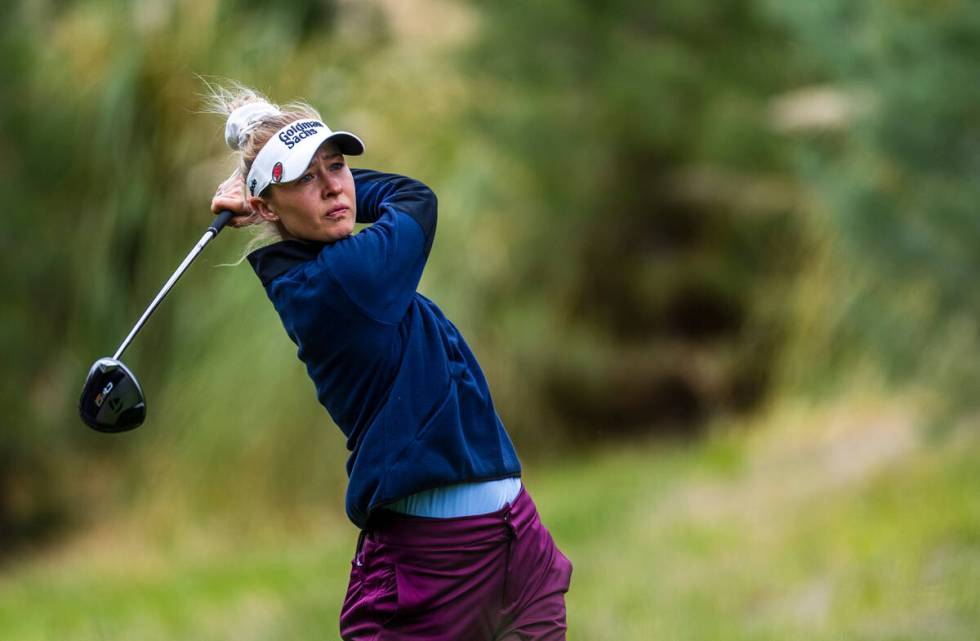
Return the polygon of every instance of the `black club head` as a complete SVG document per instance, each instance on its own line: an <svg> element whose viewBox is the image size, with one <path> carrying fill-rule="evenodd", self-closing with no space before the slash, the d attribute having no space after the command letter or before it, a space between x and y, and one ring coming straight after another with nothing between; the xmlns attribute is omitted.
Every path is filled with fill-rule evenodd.
<svg viewBox="0 0 980 641"><path fill-rule="evenodd" d="M121 361L106 357L98 360L91 367L79 401L79 410L82 420L94 430L111 433L128 431L140 426L146 418L146 406L142 390L134 375Z"/></svg>

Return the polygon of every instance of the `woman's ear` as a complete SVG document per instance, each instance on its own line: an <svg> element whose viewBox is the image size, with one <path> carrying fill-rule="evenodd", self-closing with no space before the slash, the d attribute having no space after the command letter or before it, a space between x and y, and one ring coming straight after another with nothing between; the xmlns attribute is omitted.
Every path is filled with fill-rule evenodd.
<svg viewBox="0 0 980 641"><path fill-rule="evenodd" d="M259 197L252 196L248 198L248 203L252 210L263 219L270 222L275 222L279 221L279 217L270 207L268 202Z"/></svg>

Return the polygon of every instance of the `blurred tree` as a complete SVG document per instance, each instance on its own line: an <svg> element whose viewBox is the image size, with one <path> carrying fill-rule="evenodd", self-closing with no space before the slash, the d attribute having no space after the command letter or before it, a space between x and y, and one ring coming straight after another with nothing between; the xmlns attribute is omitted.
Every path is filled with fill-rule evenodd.
<svg viewBox="0 0 980 641"><path fill-rule="evenodd" d="M980 228L977 207L980 195L980 85L976 81L976 62L980 53L980 5L970 1L861 3L833 0L819 3L771 3L816 63L820 79L834 86L856 106L838 129L799 137L803 177L813 186L815 223L829 243L831 288L839 293L822 301L827 318L836 318L813 347L834 358L828 361L834 372L854 363L854 355L873 354L894 383L928 382L938 391L949 412L976 408L977 396L972 386L978 375L980 292L971 285L980 267ZM827 367L815 369L826 376Z"/></svg>
<svg viewBox="0 0 980 641"><path fill-rule="evenodd" d="M800 228L790 214L795 198L782 145L767 123L767 100L773 93L792 86L800 66L784 32L770 23L754 1L734 0L712 3L572 0L528 3L479 2L486 18L470 65L483 87L475 119L508 155L501 165L517 168L488 188L501 215L508 218L511 269L500 274L487 314L505 319L500 348L515 354L507 405L522 410L512 418L530 431L561 424L587 439L608 430L695 429L718 412L749 410L765 396L787 326L786 293L799 264Z"/></svg>

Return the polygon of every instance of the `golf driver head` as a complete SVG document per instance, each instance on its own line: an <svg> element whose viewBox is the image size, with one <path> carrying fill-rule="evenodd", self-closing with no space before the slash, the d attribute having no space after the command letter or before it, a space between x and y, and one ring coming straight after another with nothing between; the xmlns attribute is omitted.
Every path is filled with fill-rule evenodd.
<svg viewBox="0 0 980 641"><path fill-rule="evenodd" d="M91 367L79 401L79 410L82 420L94 430L111 433L128 431L140 426L146 418L146 407L143 392L135 376L121 361L106 357L98 360Z"/></svg>

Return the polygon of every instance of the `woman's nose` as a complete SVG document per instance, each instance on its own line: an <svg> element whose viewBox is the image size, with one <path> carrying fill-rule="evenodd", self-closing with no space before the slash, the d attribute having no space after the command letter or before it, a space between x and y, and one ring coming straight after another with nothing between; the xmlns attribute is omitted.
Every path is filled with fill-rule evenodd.
<svg viewBox="0 0 980 641"><path fill-rule="evenodd" d="M328 174L324 178L324 195L334 195L340 192L341 188L341 183L339 179Z"/></svg>

